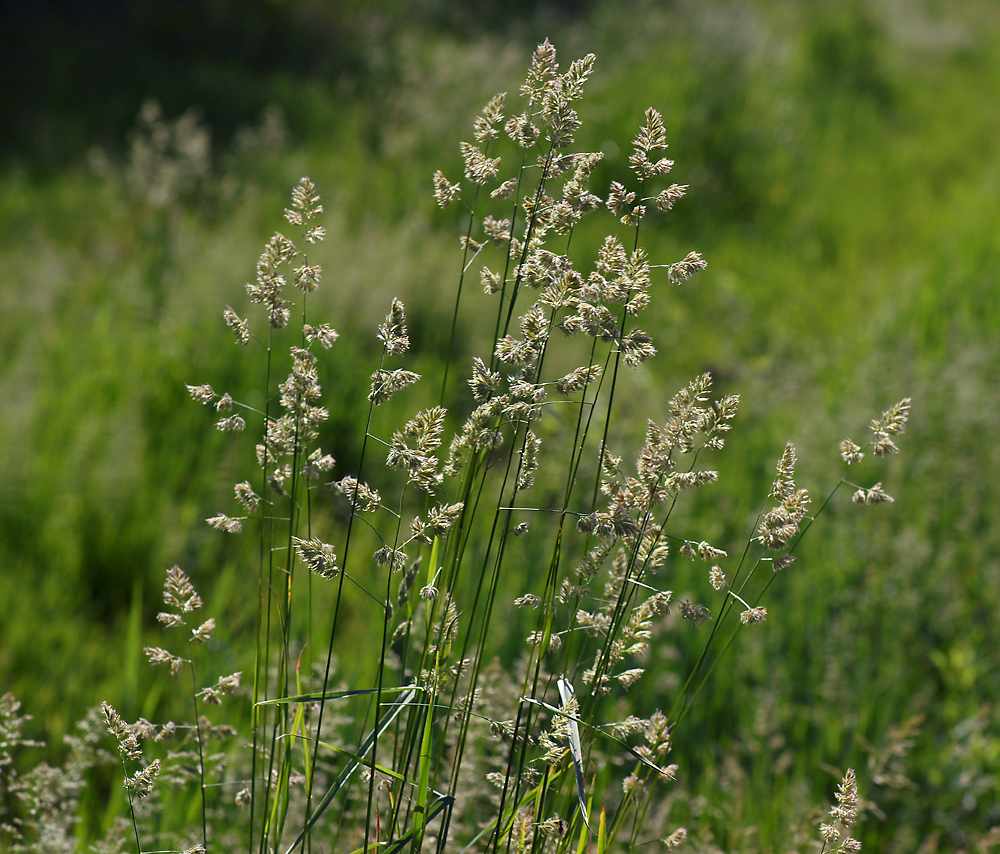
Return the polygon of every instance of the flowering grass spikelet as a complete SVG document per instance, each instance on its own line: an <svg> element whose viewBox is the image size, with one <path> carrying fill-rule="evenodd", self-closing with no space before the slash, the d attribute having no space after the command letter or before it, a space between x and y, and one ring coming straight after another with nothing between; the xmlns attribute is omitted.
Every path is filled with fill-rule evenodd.
<svg viewBox="0 0 1000 854"><path fill-rule="evenodd" d="M698 252L690 252L683 260L670 265L668 269L668 277L670 284L675 286L680 284L687 279L702 271L707 267L707 263Z"/></svg>
<svg viewBox="0 0 1000 854"><path fill-rule="evenodd" d="M850 465L861 461L864 457L861 447L854 442L849 438L845 438L840 444L840 454L845 463Z"/></svg>
<svg viewBox="0 0 1000 854"><path fill-rule="evenodd" d="M215 627L215 622L214 618L210 618L191 631L191 641L197 643L205 643L210 639Z"/></svg>
<svg viewBox="0 0 1000 854"><path fill-rule="evenodd" d="M218 514L205 520L212 528L232 534L242 533L242 522L240 519L228 516L224 514Z"/></svg>
<svg viewBox="0 0 1000 854"><path fill-rule="evenodd" d="M745 625L760 623L765 621L767 616L767 609L761 605L756 607L749 608L740 613L740 621Z"/></svg>
<svg viewBox="0 0 1000 854"><path fill-rule="evenodd" d="M465 164L465 177L476 185L485 185L496 176L500 166L500 158L488 158L475 146L469 143L464 142L459 145Z"/></svg>
<svg viewBox="0 0 1000 854"><path fill-rule="evenodd" d="M142 758L142 750L135 735L118 713L109 703L103 701L102 709L109 732L115 736L121 756L128 760L137 760Z"/></svg>
<svg viewBox="0 0 1000 854"><path fill-rule="evenodd" d="M451 184L439 169L434 173L433 180L435 200L440 207L446 207L461 197L461 184Z"/></svg>
<svg viewBox="0 0 1000 854"><path fill-rule="evenodd" d="M186 573L175 565L168 570L164 585L163 600L166 605L182 613L188 613L201 607L203 603Z"/></svg>
<svg viewBox="0 0 1000 854"><path fill-rule="evenodd" d="M151 666L167 666L171 675L175 677L179 675L183 667L185 660L172 654L167 650L157 647L145 647L143 650Z"/></svg>
<svg viewBox="0 0 1000 854"><path fill-rule="evenodd" d="M221 705L223 696L234 694L239 688L242 676L241 672L236 672L229 675L220 677L214 685L205 687L197 695L206 703L210 705Z"/></svg>
<svg viewBox="0 0 1000 854"><path fill-rule="evenodd" d="M376 406L386 402L397 392L420 380L420 375L414 372L402 369L385 370L379 369L372 374L371 390L368 399Z"/></svg>
<svg viewBox="0 0 1000 854"><path fill-rule="evenodd" d="M206 384L200 385L188 385L186 386L191 396L196 402L204 404L212 403L216 399L216 394L210 385Z"/></svg>
<svg viewBox="0 0 1000 854"><path fill-rule="evenodd" d="M904 398L884 412L881 417L872 421L870 426L873 433L872 447L875 454L881 457L897 452L898 448L890 436L903 434L908 419L910 406L910 398Z"/></svg>
<svg viewBox="0 0 1000 854"><path fill-rule="evenodd" d="M355 509L360 512L373 512L381 505L381 497L378 491L373 489L363 482L359 483L355 478L348 476L333 484L336 491L344 495Z"/></svg>
<svg viewBox="0 0 1000 854"><path fill-rule="evenodd" d="M227 326L233 331L238 343L244 346L248 344L251 336L248 323L240 318L230 306L226 306L224 317Z"/></svg>
<svg viewBox="0 0 1000 854"><path fill-rule="evenodd" d="M317 538L307 540L293 536L292 541L298 556L309 568L313 573L328 579L336 577L340 571L333 546L324 542Z"/></svg>
<svg viewBox="0 0 1000 854"><path fill-rule="evenodd" d="M390 311L383 323L379 325L377 336L382 343L388 355L401 355L409 349L409 340L406 328L404 308L402 301L397 298L392 299Z"/></svg>
<svg viewBox="0 0 1000 854"><path fill-rule="evenodd" d="M125 786L137 799L142 800L149 796L152 792L157 778L161 769L161 763L159 759L154 759L149 765L136 772L132 777L126 778Z"/></svg>

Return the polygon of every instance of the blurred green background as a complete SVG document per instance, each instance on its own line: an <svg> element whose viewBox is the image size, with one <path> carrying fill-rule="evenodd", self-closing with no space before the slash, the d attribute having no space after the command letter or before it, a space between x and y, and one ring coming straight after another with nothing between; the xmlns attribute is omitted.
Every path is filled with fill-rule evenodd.
<svg viewBox="0 0 1000 854"><path fill-rule="evenodd" d="M745 539L786 439L800 448L800 482L820 497L838 481L840 438L866 439L868 420L905 395L913 398L913 416L898 457L854 474L867 485L881 479L896 503L864 510L842 498L803 543L798 562L770 590L768 623L743 635L713 675L674 750L682 775L668 798L672 819L695 832L694 850L790 850L796 823L829 799L842 769L853 764L872 807L860 835L871 851L974 851L1000 819L1000 619L1000 382L1000 6L992 0L581 2L226 0L104 4L14 1L0 16L0 273L0 686L15 693L53 746L90 705L111 697L128 718L157 711L165 688L142 661L141 644L152 641L164 570L177 562L190 573L226 632L235 637L253 623L244 583L255 561L201 521L225 508L252 460L212 429L183 386L204 381L237 394L255 382L220 319L226 303L241 311L259 249L277 227L291 185L308 173L324 197L329 238L315 257L327 271L314 307L343 334L321 365L332 417L323 444L345 466L356 452L368 367L375 354L372 330L396 294L406 301L418 371L440 367L457 267L457 221L432 203L429 178L437 167L459 176L458 140L471 138L471 119L494 92L517 90L533 46L549 36L564 62L593 51L599 61L581 108L580 148L606 151L594 188L626 175L629 144L648 105L664 114L676 181L691 189L673 213L643 225L642 239L657 264L700 250L710 268L682 288L657 295L644 322L662 352L621 397L622 418L662 418L669 395L700 371L712 370L719 392L742 394L743 404L713 492L696 502L685 519L704 539L733 548ZM662 637L662 672L636 701L666 705L699 650L695 634ZM707 583L685 580L674 591L708 600Z"/></svg>

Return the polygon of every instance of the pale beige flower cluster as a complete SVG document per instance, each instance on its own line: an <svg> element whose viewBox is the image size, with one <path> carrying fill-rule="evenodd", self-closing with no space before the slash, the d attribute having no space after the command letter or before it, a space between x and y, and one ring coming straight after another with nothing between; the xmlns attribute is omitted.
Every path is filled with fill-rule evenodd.
<svg viewBox="0 0 1000 854"><path fill-rule="evenodd" d="M852 829L858 817L859 805L856 777L853 769L848 769L839 785L835 796L838 803L829 811L833 823L821 823L819 832L826 851L827 845L836 846L829 849L834 852L856 852L862 849L860 841L846 834Z"/></svg>
<svg viewBox="0 0 1000 854"><path fill-rule="evenodd" d="M864 458L864 449L870 447L877 457L885 457L898 452L898 448L891 436L899 436L904 432L908 420L911 400L907 396L882 413L881 418L871 420L870 426L872 437L864 448L847 437L840 444L841 457L849 466L858 463ZM885 492L880 481L867 488L853 484L856 488L852 498L854 503L865 505L877 505L894 502L892 496Z"/></svg>
<svg viewBox="0 0 1000 854"><path fill-rule="evenodd" d="M318 379L317 356L309 349L316 341L324 349L331 347L339 334L327 324L306 324L303 316L303 335L306 347L292 346L289 351L291 367L288 377L278 385L281 414L259 413L247 404L237 404L228 393L219 394L209 384L187 385L192 398L225 414L216 424L219 430L240 432L246 428L245 418L240 413L232 414L235 405L243 413L264 418L264 438L256 447L257 460L265 474L264 480L274 496L286 495L286 482L301 475L309 482L315 482L333 467L335 460L317 447L305 455L298 452L315 442L320 425L329 417L326 408L317 404L323 393ZM258 260L256 281L245 286L251 303L264 306L269 326L274 330L286 327L296 304L286 292L290 273L292 286L305 295L314 291L321 280L322 270L319 265L309 263L306 254L293 240L278 231L268 242ZM324 209L313 183L306 177L293 189L291 207L285 210L285 218L290 224L302 228L301 239L307 244L316 244L325 238L325 227L311 223ZM248 480L235 485L235 496L245 515L218 514L207 520L211 526L228 533L240 533L247 517L269 509L272 499L258 495ZM246 346L256 339L270 351L271 344L252 335L249 323L227 305L223 318L239 344ZM299 471L293 470L293 461L298 461Z"/></svg>

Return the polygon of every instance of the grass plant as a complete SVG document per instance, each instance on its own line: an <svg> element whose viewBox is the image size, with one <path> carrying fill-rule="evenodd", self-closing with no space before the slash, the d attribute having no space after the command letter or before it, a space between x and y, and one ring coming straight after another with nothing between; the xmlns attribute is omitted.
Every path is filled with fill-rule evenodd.
<svg viewBox="0 0 1000 854"><path fill-rule="evenodd" d="M603 155L574 151L580 103L596 58L586 55L561 71L548 41L536 49L519 98L492 97L474 123L473 141L461 143L463 180L434 174L434 199L461 208L460 260L446 352L435 377L413 370L405 305L394 297L375 333L371 364L339 363L339 369L368 373L367 398L324 401L320 377L341 336L314 310L314 292L328 280L315 257L326 234L318 189L303 177L284 216L297 236L275 233L259 257L246 311L225 307L224 319L259 379L256 389L216 392L226 377L193 377L189 395L217 412L216 429L250 445L233 458L257 460L233 488L233 506L207 520L220 536L252 538L258 555L256 572L252 662L239 673L226 666L249 658L214 640L217 621L194 616L204 606L188 575L177 566L167 572L159 623L182 642L145 647L146 658L187 684L188 723L125 722L109 703L102 714L118 745L128 822L111 825L99 850L178 851L608 851L680 846L690 834L671 791L679 770L670 750L691 738L703 696L747 637L776 613L771 600L791 572L803 534L849 490L857 506L892 502L881 483L854 474L865 458L892 456L910 413L906 397L871 421L868 439L840 443L842 474L818 503L797 482L795 445L768 449L771 488L702 533L684 507L710 501L740 398L714 392L710 373L697 375L671 397L665 420L648 419L632 463L618 449L637 432L619 407L624 378L657 356L656 338L637 325L641 313L707 266L696 250L674 261L651 259L641 237L646 219L680 204L689 187L669 182L666 130L657 110L638 117L627 174L598 194L589 186ZM859 850L851 828L864 810L854 771L844 768L832 813L813 833L819 851ZM670 673L662 654L684 622L698 628L690 670ZM346 468L328 452L330 413L354 409L361 436L334 440L351 454ZM5 830L9 850L39 850L43 831L21 820ZM24 723L14 698L6 698L3 720L16 746ZM109 758L94 747L71 778L77 786ZM607 236L591 243L579 223L603 218ZM30 800L31 787L14 779L7 795ZM468 335L462 320L474 300L477 336ZM67 820L60 839L71 850L75 821ZM722 543L714 532L740 529L748 517L750 526ZM676 590L710 589L702 602ZM711 850L693 827L689 843ZM164 311L162 295L153 294L150 310ZM173 245L163 237L159 265Z"/></svg>

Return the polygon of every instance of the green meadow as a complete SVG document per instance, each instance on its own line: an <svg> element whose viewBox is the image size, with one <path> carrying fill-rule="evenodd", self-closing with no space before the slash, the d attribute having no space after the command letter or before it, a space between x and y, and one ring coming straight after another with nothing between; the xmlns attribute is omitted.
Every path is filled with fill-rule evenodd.
<svg viewBox="0 0 1000 854"><path fill-rule="evenodd" d="M148 664L142 648L163 646L162 588L169 567L186 571L218 626L207 649L222 672L254 670L260 537L223 534L204 521L232 506L233 485L255 473L253 440L234 441L185 388L204 383L262 409L263 358L239 347L222 319L225 306L250 316L246 286L299 178L308 174L322 198L326 239L308 251L325 272L307 310L341 335L316 363L328 414L317 439L344 478L360 465L370 382L383 348L375 334L396 296L404 303L411 347L404 365L425 378L379 410L371 430L387 436L418 410L443 402L458 426L471 410L466 380L497 315L472 265L452 329L467 213L435 204L432 174L462 177L461 140L472 140L472 122L495 92L517 93L535 46L549 37L562 64L594 52L574 150L604 152L589 188L604 198L612 181L628 182L631 144L649 106L663 114L673 181L689 187L671 211L644 219L639 238L654 266L700 252L708 268L674 288L656 277L641 322L659 355L616 379L611 447L631 464L650 420L665 422L673 394L709 371L713 397L741 396L724 449L710 453L719 480L683 497L670 521L677 536L723 548L734 566L753 531L787 441L797 448L796 484L809 490L812 514L843 477L866 488L879 481L894 502L860 507L842 485L764 592L765 623L725 627L701 660L712 627L668 617L656 624L641 680L603 705L621 718L671 709L696 667L699 684L671 738L676 780L657 785L649 822L686 829L689 852L820 851L818 827L847 768L856 769L862 812L854 833L868 852L985 852L1000 845L1000 318L1000 7L990 0L796 3L790 0L486 5L287 2L256 4L233 29L251 47L214 50L236 8L217 3L200 39L183 17L146 24L150 55L131 80L106 81L79 106L50 88L51 108L5 96L4 112L26 109L31 120L5 143L0 170L0 690L19 699L27 736L46 743L11 752L22 776L39 763L64 764L76 722L105 700L126 719L179 720L191 713L176 680ZM511 603L548 567L550 553L525 541L498 580L494 620L512 627L483 653L520 676L530 623ZM361 604L339 616L336 664L339 689L370 688L384 629ZM69 835L83 852L129 809L114 765L89 772ZM844 470L840 440L868 441L869 422L904 397L913 403L899 453ZM705 566L671 557L660 578L677 600L704 603L715 617L720 600ZM604 208L574 229L570 246L593 259L605 234L633 234ZM333 597L317 592L304 643L313 666L324 662ZM564 489L544 456L531 500L545 504ZM342 503L316 501L316 531L329 534L348 517ZM0 782L0 822L24 809L10 785ZM184 32L192 46L155 66L169 36ZM168 819L198 824L188 802L168 807ZM49 850L0 833L0 850ZM50 74L71 47L56 38ZM637 850L660 850L664 844L638 833ZM596 446L579 477L596 477ZM376 543L360 525L358 553ZM250 716L246 692L232 719Z"/></svg>

